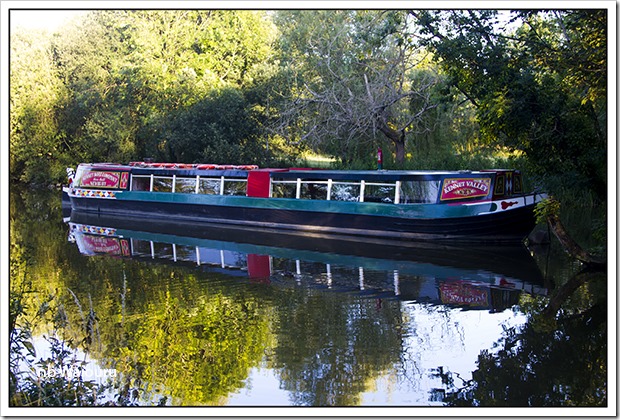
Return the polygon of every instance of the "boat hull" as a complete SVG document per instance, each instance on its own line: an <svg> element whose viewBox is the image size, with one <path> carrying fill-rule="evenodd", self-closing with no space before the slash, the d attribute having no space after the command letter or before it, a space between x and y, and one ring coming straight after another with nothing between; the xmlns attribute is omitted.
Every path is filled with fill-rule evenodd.
<svg viewBox="0 0 620 420"><path fill-rule="evenodd" d="M295 200L260 199L244 197L222 197L202 198L199 202L195 196L182 194L118 193L112 198L81 197L71 194L72 207L75 211L158 220L174 221L182 223L202 223L242 226L257 228L344 235L427 241L498 242L521 242L535 226L533 210L536 199L532 196L523 196L524 204L505 211L485 211L498 204L488 203L466 206L443 205L411 206L390 206L359 203L326 202L312 203Z"/></svg>

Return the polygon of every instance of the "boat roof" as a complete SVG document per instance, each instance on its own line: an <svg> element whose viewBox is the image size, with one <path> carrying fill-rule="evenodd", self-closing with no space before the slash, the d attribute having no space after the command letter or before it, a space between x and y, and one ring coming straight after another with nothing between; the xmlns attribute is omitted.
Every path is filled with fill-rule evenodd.
<svg viewBox="0 0 620 420"><path fill-rule="evenodd" d="M278 172L273 174L273 178L284 179L306 178L321 179L346 180L359 179L363 179L367 181L395 180L408 179L439 179L448 176L460 177L467 176L479 177L489 176L490 172L468 171L458 171L418 170L414 171L406 170L321 170L314 169L310 170L298 169L293 169L285 172Z"/></svg>
<svg viewBox="0 0 620 420"><path fill-rule="evenodd" d="M130 170L135 174L149 174L155 172L161 174L176 173L180 175L190 176L195 173L243 177L250 171L270 172L273 178L282 179L294 179L298 178L315 179L352 180L381 181L389 180L422 179L434 180L446 177L487 177L492 173L512 171L508 169L490 169L479 171L461 170L457 171L439 170L342 170L311 168L264 168L260 169L254 165L212 165L190 164L165 164L168 167L156 166L164 164L144 164L131 163L127 165L115 163L93 163L83 164L94 169L121 170Z"/></svg>

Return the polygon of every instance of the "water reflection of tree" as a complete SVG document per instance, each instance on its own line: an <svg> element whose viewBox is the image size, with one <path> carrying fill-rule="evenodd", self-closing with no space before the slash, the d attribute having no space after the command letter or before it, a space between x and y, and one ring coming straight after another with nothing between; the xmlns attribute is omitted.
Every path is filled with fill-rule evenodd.
<svg viewBox="0 0 620 420"><path fill-rule="evenodd" d="M49 293L51 305L47 325L52 325L54 316L61 313L65 322L61 338L74 347L84 350L104 368L116 368L119 375L118 387L112 390L115 404L156 403L160 397L171 396L173 404L224 404L228 394L242 387L250 368L259 364L266 348L277 347L272 360L282 379L283 387L292 391L294 405L355 405L372 380L383 374L399 361L401 350L401 317L398 302L341 293L313 293L310 289L284 290L249 285L231 286L230 279L217 280L212 273L204 275L195 269L104 257L86 258L66 242L67 226L61 222L59 197L42 197L25 193L11 201L12 233L12 249L24 251L11 253L13 267L28 267L21 271L30 283L29 307L36 311L38 298ZM44 333L47 326L41 323L37 328ZM270 332L270 325L275 325L275 331Z"/></svg>
<svg viewBox="0 0 620 420"><path fill-rule="evenodd" d="M230 393L241 387L251 368L259 363L269 339L269 308L260 306L255 299L245 299L244 288L224 287L214 277L186 267L159 265L122 259L81 257L76 247L67 245L67 226L61 220L59 193L52 191L50 195L12 192L11 209L11 298L22 288L29 292L20 294L22 310L11 310L11 317L25 317L37 320L37 324L32 323L30 334L48 334L51 329L57 330L66 347L82 350L105 367L117 369L120 381L112 392L114 402L118 405L157 402L157 397L172 396L174 404L222 404ZM11 384L12 393L19 388L19 377L14 375ZM47 391L61 395L64 390L51 386ZM33 403L40 404L58 400L40 398ZM30 348L29 336L18 344ZM45 316L38 316L43 308L45 303ZM62 317L62 328L58 328Z"/></svg>
<svg viewBox="0 0 620 420"><path fill-rule="evenodd" d="M549 311L548 298L535 298L523 303L523 308L529 315L529 320L523 327L508 329L499 343L499 351L482 351L478 358L478 369L473 372L472 380L464 382L459 379L458 373L439 370L438 374L448 391L444 402L452 406L529 406L533 407L554 406L607 406L607 320L606 273L589 273L586 280L563 304L557 315ZM584 281L584 272L577 274Z"/></svg>
<svg viewBox="0 0 620 420"><path fill-rule="evenodd" d="M500 406L581 406L598 407L607 405L607 264L605 256L606 232L602 224L594 234L600 243L598 249L603 255L593 254L584 249L569 235L560 218L560 203L554 199L547 199L537 206L536 211L539 222L545 222L556 237L563 251L573 260L573 264L565 263L564 271L578 263L582 270L572 275L563 277L549 298L531 298L529 302L522 302L522 308L529 318L527 323L520 329L507 330L499 344L500 350L496 352L482 351L478 358L478 369L473 372L472 379L459 388L453 379L459 375L439 369L437 374L449 389L446 401L449 405Z"/></svg>
<svg viewBox="0 0 620 420"><path fill-rule="evenodd" d="M367 298L345 294L314 294L308 289L294 290L278 304L276 331L278 342L270 364L279 372L282 387L291 392L292 404L308 406L348 406L360 404L360 394L368 389L368 382L373 380L399 362L402 349L401 316L398 301Z"/></svg>

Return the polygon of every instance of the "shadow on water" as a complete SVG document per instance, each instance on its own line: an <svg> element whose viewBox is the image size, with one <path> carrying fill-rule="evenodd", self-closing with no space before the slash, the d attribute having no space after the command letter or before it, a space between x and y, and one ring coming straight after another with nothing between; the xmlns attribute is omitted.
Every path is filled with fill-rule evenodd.
<svg viewBox="0 0 620 420"><path fill-rule="evenodd" d="M525 247L469 247L289 234L266 230L243 230L205 224L161 223L67 212L61 215L60 199L25 194L13 201L11 235L11 292L21 298L23 318L30 313L32 336L51 333L70 349L83 351L102 368L116 373L112 384L96 383L105 389L84 404L131 405L294 405L317 406L387 405L406 406L449 405L497 405L501 398L483 399L476 393L486 382L481 371L503 378L516 373L516 361L500 376L491 367L499 342L511 349L529 349L524 333L542 326L530 320L546 305L554 281ZM25 381L13 390L15 404L64 405L56 400L34 399ZM566 400L532 401L532 405L566 405L567 392L560 390ZM504 383L488 385L495 396ZM38 203L38 209L23 210L29 203ZM532 351L545 352L542 340ZM561 357L559 348L550 365ZM546 376L547 387L557 382ZM580 335L570 329L571 340ZM42 316L41 301L48 305Z"/></svg>

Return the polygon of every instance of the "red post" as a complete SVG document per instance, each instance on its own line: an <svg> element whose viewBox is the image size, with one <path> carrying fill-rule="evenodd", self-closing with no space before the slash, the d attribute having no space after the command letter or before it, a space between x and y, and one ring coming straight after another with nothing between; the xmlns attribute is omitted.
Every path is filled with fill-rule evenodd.
<svg viewBox="0 0 620 420"><path fill-rule="evenodd" d="M383 169L382 164L383 157L382 150L381 148L378 148L377 155L377 168L378 170L382 170Z"/></svg>

